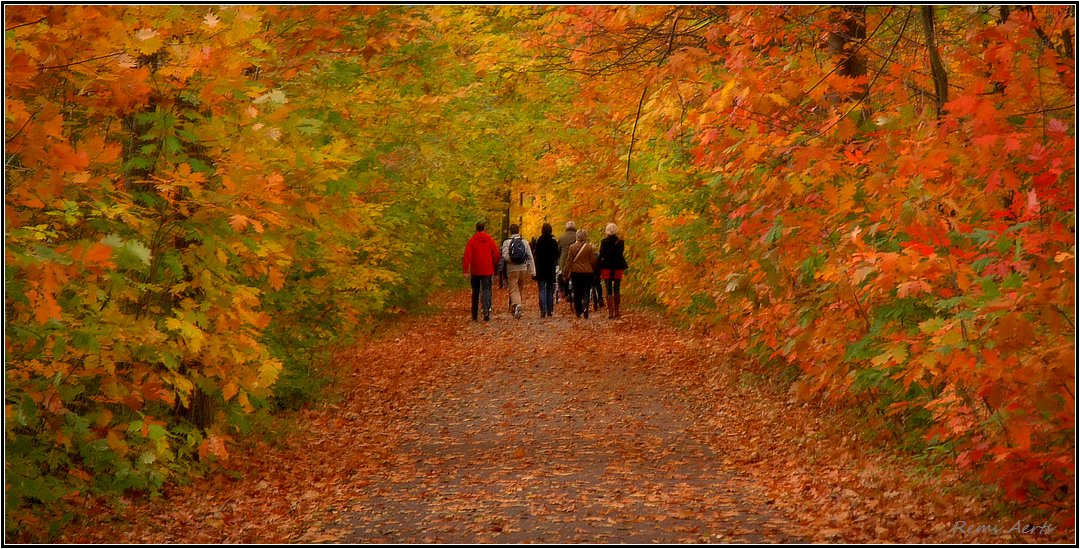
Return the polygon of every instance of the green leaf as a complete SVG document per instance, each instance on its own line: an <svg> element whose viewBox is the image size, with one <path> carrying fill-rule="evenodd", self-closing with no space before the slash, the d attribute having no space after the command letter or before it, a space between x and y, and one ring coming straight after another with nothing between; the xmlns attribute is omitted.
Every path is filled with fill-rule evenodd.
<svg viewBox="0 0 1080 549"><path fill-rule="evenodd" d="M162 143L163 148L167 153L174 154L179 153L183 148L181 143L175 136L169 135L164 138Z"/></svg>
<svg viewBox="0 0 1080 549"><path fill-rule="evenodd" d="M140 242L135 240L130 240L125 242L119 249L116 256L117 264L124 268L129 268L140 269L144 267L149 266L150 262L151 253L150 249Z"/></svg>
<svg viewBox="0 0 1080 549"><path fill-rule="evenodd" d="M778 217L766 235L765 240L765 245L771 245L776 243L781 237L783 233L783 225L781 220Z"/></svg>
<svg viewBox="0 0 1080 549"><path fill-rule="evenodd" d="M149 168L153 165L153 161L146 157L142 156L135 156L126 161L123 166L123 171L128 172L135 170L140 170Z"/></svg>
<svg viewBox="0 0 1080 549"><path fill-rule="evenodd" d="M945 322L943 319L935 317L919 323L919 328L922 333L927 334L933 334L939 332L944 326Z"/></svg>
<svg viewBox="0 0 1080 549"><path fill-rule="evenodd" d="M98 340L95 334L84 331L73 331L71 337L71 343L76 348L82 350L95 352L99 350Z"/></svg>
<svg viewBox="0 0 1080 549"><path fill-rule="evenodd" d="M304 119L297 125L297 130L302 134L309 135L318 133L324 123L320 120L312 119Z"/></svg>

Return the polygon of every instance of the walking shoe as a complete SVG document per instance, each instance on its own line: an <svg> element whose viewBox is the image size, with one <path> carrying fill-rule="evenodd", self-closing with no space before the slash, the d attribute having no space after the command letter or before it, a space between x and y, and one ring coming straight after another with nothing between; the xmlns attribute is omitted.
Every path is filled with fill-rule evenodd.
<svg viewBox="0 0 1080 549"><path fill-rule="evenodd" d="M522 305L518 304L514 305L513 314L514 318L516 319L520 319L522 315Z"/></svg>

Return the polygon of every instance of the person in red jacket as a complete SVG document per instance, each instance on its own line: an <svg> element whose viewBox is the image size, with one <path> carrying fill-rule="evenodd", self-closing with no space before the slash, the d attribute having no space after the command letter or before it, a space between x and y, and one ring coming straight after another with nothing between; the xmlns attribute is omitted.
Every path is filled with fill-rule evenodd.
<svg viewBox="0 0 1080 549"><path fill-rule="evenodd" d="M485 232L485 222L477 222L476 227L476 232L468 241L465 248L463 260L463 275L469 277L472 289L471 314L473 322L478 320L478 301L482 301L484 320L490 321L492 278L501 255L499 248L491 236Z"/></svg>

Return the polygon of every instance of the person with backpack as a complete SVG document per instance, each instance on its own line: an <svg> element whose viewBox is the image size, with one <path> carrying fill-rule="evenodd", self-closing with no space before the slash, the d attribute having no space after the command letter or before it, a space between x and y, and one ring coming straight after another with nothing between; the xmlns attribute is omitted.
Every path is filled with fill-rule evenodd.
<svg viewBox="0 0 1080 549"><path fill-rule="evenodd" d="M536 275L536 268L534 258L528 242L519 234L519 228L516 223L509 226L510 238L505 241L501 248L506 270L510 296L511 312L515 318L521 318L523 310L521 294L524 289L526 280Z"/></svg>
<svg viewBox="0 0 1080 549"><path fill-rule="evenodd" d="M463 259L463 275L469 277L472 289L471 310L472 321L478 321L478 306L482 300L484 320L490 321L492 277L495 273L495 269L500 257L499 249L493 238L485 232L485 222L476 222L476 231L466 244Z"/></svg>
<svg viewBox="0 0 1080 549"><path fill-rule="evenodd" d="M556 279L556 268L560 253L559 245L553 235L553 229L549 223L543 223L542 228L542 235L536 239L533 250L536 268L536 274L535 278L538 284L539 302L541 318L549 317L553 314Z"/></svg>
<svg viewBox="0 0 1080 549"><path fill-rule="evenodd" d="M606 237L601 241L598 260L601 278L606 286L607 296L606 301L609 319L616 319L620 317L620 304L621 298L620 291L621 281L628 266L624 255L625 241L617 236L618 226L610 222L605 229Z"/></svg>
<svg viewBox="0 0 1080 549"><path fill-rule="evenodd" d="M562 266L563 274L569 274L573 296L574 308L577 317L588 319L589 313L589 295L593 286L594 263L596 259L594 246L587 241L587 232L583 229L576 232L575 243L568 248L566 257Z"/></svg>
<svg viewBox="0 0 1080 549"><path fill-rule="evenodd" d="M566 257L569 247L575 243L577 229L574 221L567 221L565 232L558 238L558 242L560 253L558 260L559 271L558 280L558 290L568 301L572 302L569 285L569 273L562 271L562 266L565 262Z"/></svg>

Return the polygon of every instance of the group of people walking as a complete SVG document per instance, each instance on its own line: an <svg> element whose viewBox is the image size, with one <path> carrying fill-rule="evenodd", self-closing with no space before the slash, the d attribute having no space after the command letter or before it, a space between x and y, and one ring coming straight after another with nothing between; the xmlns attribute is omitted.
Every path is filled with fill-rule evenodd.
<svg viewBox="0 0 1080 549"><path fill-rule="evenodd" d="M490 321L492 279L498 272L505 272L509 290L511 314L516 318L522 318L524 307L521 297L529 278L537 282L541 317L553 316L557 292L571 299L576 317L588 319L590 295L595 296L595 307L605 306L610 320L621 316L621 281L627 268L624 252L625 245L614 222L605 227L606 236L600 243L599 249L590 242L584 229L577 229L574 221L569 221L563 234L556 240L551 224L544 223L539 237L530 242L525 241L517 224L509 226L510 237L499 246L485 231L485 223L477 222L475 233L466 244L463 260L463 274L470 279L472 290L471 320L477 321L482 307L483 320Z"/></svg>

